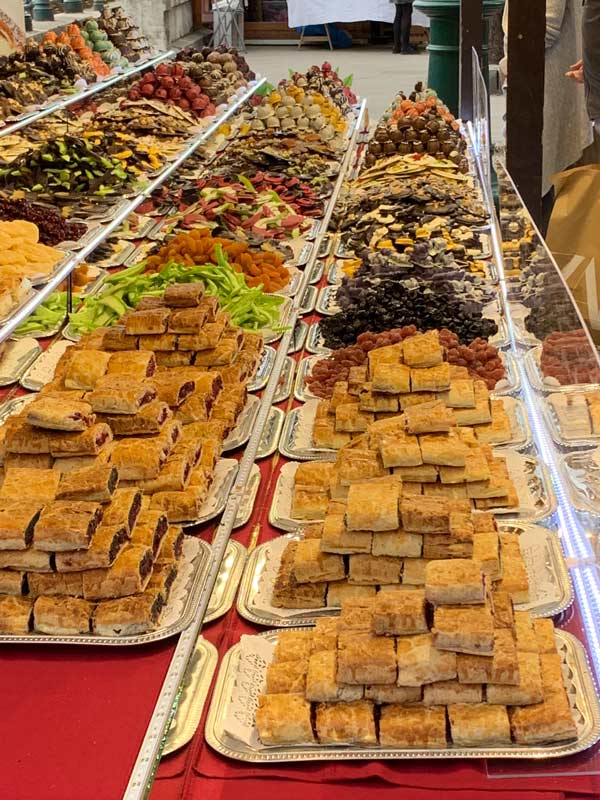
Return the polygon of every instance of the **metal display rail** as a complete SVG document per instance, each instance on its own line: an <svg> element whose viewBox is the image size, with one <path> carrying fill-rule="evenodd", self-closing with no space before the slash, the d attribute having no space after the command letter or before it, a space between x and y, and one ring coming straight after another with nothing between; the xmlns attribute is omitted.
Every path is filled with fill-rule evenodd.
<svg viewBox="0 0 600 800"><path fill-rule="evenodd" d="M11 123L7 124L0 128L0 138L24 128L48 116L102 92L112 86L130 78L146 69L151 68L177 55L177 50L170 50L150 58L122 72L90 85L86 88L55 100Z"/></svg>
<svg viewBox="0 0 600 800"><path fill-rule="evenodd" d="M278 344L277 354L268 383L261 398L261 403L252 434L240 462L236 480L229 495L226 509L215 532L212 544L213 557L205 582L198 609L197 619L180 636L143 741L124 796L124 800L141 800L148 792L158 765L168 729L175 712L184 682L187 669L203 624L204 618L244 493L268 418L301 307L301 299L308 284L321 242L326 234L342 185L351 167L366 114L366 101L363 100L358 110L346 152L308 263L305 267L301 285L295 297L288 322L289 327Z"/></svg>
<svg viewBox="0 0 600 800"><path fill-rule="evenodd" d="M258 89L265 83L266 78L257 81L231 103L227 107L210 125L199 134L192 138L186 146L173 161L169 163L145 189L121 207L118 213L105 225L99 227L95 236L80 250L72 254L59 271L25 303L0 327L0 343L8 338L14 331L72 272L80 264L123 223L128 216L157 189L196 151L198 147L211 137L225 121L247 102Z"/></svg>

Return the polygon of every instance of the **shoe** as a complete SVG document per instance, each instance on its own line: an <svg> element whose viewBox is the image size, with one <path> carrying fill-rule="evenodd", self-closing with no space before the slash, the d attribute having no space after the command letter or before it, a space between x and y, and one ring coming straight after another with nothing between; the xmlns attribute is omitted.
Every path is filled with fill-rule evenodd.
<svg viewBox="0 0 600 800"><path fill-rule="evenodd" d="M418 49L410 45L406 48L402 48L400 52L405 55L418 54Z"/></svg>
<svg viewBox="0 0 600 800"><path fill-rule="evenodd" d="M402 52L403 52L400 47L396 46L394 46L392 50L392 53L395 54L399 54Z"/></svg>

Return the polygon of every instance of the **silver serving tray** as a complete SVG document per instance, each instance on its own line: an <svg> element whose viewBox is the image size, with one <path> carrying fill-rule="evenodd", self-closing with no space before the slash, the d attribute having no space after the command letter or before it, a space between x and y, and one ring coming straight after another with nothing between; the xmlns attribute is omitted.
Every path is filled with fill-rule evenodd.
<svg viewBox="0 0 600 800"><path fill-rule="evenodd" d="M150 240L145 240L137 244L133 252L129 254L121 264L125 267L129 267L144 261L156 247L156 243Z"/></svg>
<svg viewBox="0 0 600 800"><path fill-rule="evenodd" d="M318 290L316 286L312 285L308 285L300 299L299 315L303 316L310 313L314 310L318 295Z"/></svg>
<svg viewBox="0 0 600 800"><path fill-rule="evenodd" d="M292 299L289 297L285 297L279 308L279 319L273 328L263 328L260 332L266 345L279 340L282 336L284 331L288 325L288 322L292 308Z"/></svg>
<svg viewBox="0 0 600 800"><path fill-rule="evenodd" d="M332 316L340 312L341 308L337 303L336 298L337 286L328 285L322 288L319 292L315 307L315 311L324 316Z"/></svg>
<svg viewBox="0 0 600 800"><path fill-rule="evenodd" d="M40 391L42 387L53 379L55 369L59 359L68 347L72 346L72 342L62 339L51 344L45 351L41 352L35 360L22 376L19 381L22 387L34 391Z"/></svg>
<svg viewBox="0 0 600 800"><path fill-rule="evenodd" d="M125 230L125 223L112 234L108 239L135 241L147 238L156 225L156 220L148 215L138 214L134 211L131 216L137 221L138 226L141 220L142 224L136 231L129 230Z"/></svg>
<svg viewBox="0 0 600 800"><path fill-rule="evenodd" d="M573 603L573 589L559 537L555 532L541 526L516 523L499 523L500 532L519 534L523 545L522 550L529 578L531 600L527 604L515 604L516 610L527 610L536 618L553 617L567 609ZM273 551L274 547L279 549L281 540L294 541L302 538L300 534L290 533L257 547L248 558L238 593L237 610L242 617L254 623L267 626L286 627L312 624L320 618L339 614L339 607L325 607L318 609L281 609L274 607L266 608L259 602L258 591L264 570L272 559L277 557ZM539 574L541 579L535 580Z"/></svg>
<svg viewBox="0 0 600 800"><path fill-rule="evenodd" d="M275 292L273 293L287 297L295 297L303 278L303 274L297 267L291 266L287 266L286 268L290 275L290 279L288 284Z"/></svg>
<svg viewBox="0 0 600 800"><path fill-rule="evenodd" d="M567 393L575 391L600 391L600 384L574 384L562 385L546 383L555 379L545 379L541 372L540 363L542 347L538 346L531 349L523 355L523 361L528 379L533 388L537 391L544 394L559 393Z"/></svg>
<svg viewBox="0 0 600 800"><path fill-rule="evenodd" d="M326 233L320 243L317 258L322 259L327 258L331 251L333 241L331 236Z"/></svg>
<svg viewBox="0 0 600 800"><path fill-rule="evenodd" d="M11 308L10 312L0 319L0 324L3 324L13 317L33 296L37 294L36 290L31 286L28 291L24 294L23 298L14 306Z"/></svg>
<svg viewBox="0 0 600 800"><path fill-rule="evenodd" d="M29 394L25 395L22 395L6 402L0 405L0 424L3 424L9 417L20 413L26 405L36 399L37 395L33 394Z"/></svg>
<svg viewBox="0 0 600 800"><path fill-rule="evenodd" d="M240 505L233 526L235 528L244 527L252 515L256 498L261 481L261 474L259 466L254 463L251 468L248 480L244 488Z"/></svg>
<svg viewBox="0 0 600 800"><path fill-rule="evenodd" d="M312 243L307 241L303 241L302 247L299 252L297 257L294 258L291 263L295 266L300 268L306 266L310 259L313 247ZM294 247L290 242L289 247Z"/></svg>
<svg viewBox="0 0 600 800"><path fill-rule="evenodd" d="M236 459L219 458L215 467L214 477L206 498L196 519L177 523L185 528L201 525L220 515L224 510L237 475L239 463Z"/></svg>
<svg viewBox="0 0 600 800"><path fill-rule="evenodd" d="M562 449L588 449L600 446L600 435L591 433L587 438L576 438L566 437L561 430L559 420L554 408L550 402L551 394L542 399L543 411L547 426L556 445Z"/></svg>
<svg viewBox="0 0 600 800"><path fill-rule="evenodd" d="M71 342L76 343L80 341L82 334L75 332L73 328L71 323L68 323L63 330L62 333L63 338Z"/></svg>
<svg viewBox="0 0 600 800"><path fill-rule="evenodd" d="M589 666L584 645L567 631L555 630L558 651L562 659L564 680L577 729L577 740L564 743L529 746L520 745L466 748L450 745L442 749L396 749L381 747L361 748L355 745L305 745L278 747L255 748L235 739L226 732L225 723L232 698L243 692L248 694L246 704L248 709L256 708L267 664L247 665L253 679L240 684L240 643L233 646L223 658L215 686L205 728L206 740L211 747L226 757L251 762L274 763L324 760L330 761L386 759L453 759L476 758L545 759L569 756L584 751L597 742L600 737L600 708L593 676ZM270 631L260 635L272 642L277 642L278 631Z"/></svg>
<svg viewBox="0 0 600 800"><path fill-rule="evenodd" d="M256 455L257 460L271 456L277 449L281 433L285 419L285 412L276 406L272 406L269 413L267 420Z"/></svg>
<svg viewBox="0 0 600 800"><path fill-rule="evenodd" d="M297 362L289 356L286 356L284 360L276 391L273 400L275 404L282 402L288 399L292 393L294 383L294 379Z"/></svg>
<svg viewBox="0 0 600 800"><path fill-rule="evenodd" d="M222 449L223 452L228 452L236 449L247 443L250 437L259 410L261 399L254 395L249 395L244 408L238 417L236 425L224 441Z"/></svg>
<svg viewBox="0 0 600 800"><path fill-rule="evenodd" d="M306 344L306 349L309 353L319 355L327 355L333 351L325 345L321 334L319 322L313 322L309 327Z"/></svg>
<svg viewBox="0 0 600 800"><path fill-rule="evenodd" d="M298 365L294 387L294 398L300 402L304 402L317 397L306 385L306 379L310 374L314 366L317 362L326 358L331 351L327 350L301 359ZM506 378L497 384L498 388L491 392L492 397L500 397L518 394L521 387L520 375L513 355L509 352L498 351L506 371ZM312 333L314 343L315 323L310 328L309 341ZM306 350L310 352L308 341Z"/></svg>
<svg viewBox="0 0 600 800"><path fill-rule="evenodd" d="M103 284L108 272L103 269L90 264L87 271L91 271L95 275L82 289L78 291L75 297L83 298L97 293Z"/></svg>
<svg viewBox="0 0 600 800"><path fill-rule="evenodd" d="M102 259L97 260L90 262L95 266L102 268L110 268L124 265L127 261L136 251L136 244L125 241L117 243L122 246L110 255Z"/></svg>
<svg viewBox="0 0 600 800"><path fill-rule="evenodd" d="M517 301L510 300L511 313L515 338L517 343L525 347L532 347L541 346L542 342L532 333L528 331L525 324L525 320L531 310Z"/></svg>
<svg viewBox="0 0 600 800"><path fill-rule="evenodd" d="M294 354L303 348L305 343L309 327L307 323L302 320L297 320L296 324L294 328L291 341L288 350L288 354Z"/></svg>
<svg viewBox="0 0 600 800"><path fill-rule="evenodd" d="M39 275L31 277L29 279L34 287L37 288L43 286L51 280L65 265L68 260L72 258L72 253L67 250L63 250L64 254L63 258L55 264L51 272L45 275Z"/></svg>
<svg viewBox="0 0 600 800"><path fill-rule="evenodd" d="M210 547L200 539L186 537L184 544L184 553L182 558L194 559L194 568L189 580L186 599L179 619L171 625L161 627L160 622L156 629L140 635L107 637L90 634L84 634L77 636L54 636L35 632L25 635L0 635L0 643L7 644L91 645L126 646L147 644L174 636L186 628L192 621L196 615L204 582L210 562ZM171 591L177 593L177 577Z"/></svg>
<svg viewBox="0 0 600 800"><path fill-rule="evenodd" d="M514 482L522 504L514 508L493 507L493 514L505 520L531 523L542 520L553 514L556 508L556 499L549 474L546 467L539 460L508 449L496 454L507 461L510 475ZM274 527L290 532L297 531L300 527L309 523L324 521L320 519L300 519L291 517L291 505L294 476L299 462L291 462L284 464L278 477L269 511L269 522Z"/></svg>
<svg viewBox="0 0 600 800"><path fill-rule="evenodd" d="M311 267L309 272L309 276L307 282L309 284L317 284L322 279L324 271L324 265L323 261L317 260Z"/></svg>
<svg viewBox="0 0 600 800"><path fill-rule="evenodd" d="M40 346L34 337L28 336L12 341L8 341L0 360L0 387L8 386L18 382L31 365L38 357L42 351Z"/></svg>
<svg viewBox="0 0 600 800"><path fill-rule="evenodd" d="M62 320L51 327L46 329L39 329L31 331L25 334L20 335L14 332L9 339L13 340L19 340L28 338L39 339L44 339L53 337L60 331L64 323L66 316L66 312Z"/></svg>
<svg viewBox="0 0 600 800"><path fill-rule="evenodd" d="M304 238L309 241L314 241L319 234L322 226L322 219L315 219L307 233L304 234Z"/></svg>
<svg viewBox="0 0 600 800"><path fill-rule="evenodd" d="M223 616L232 607L248 555L245 547L238 541L230 539L210 598L207 611L203 621L209 623Z"/></svg>
<svg viewBox="0 0 600 800"><path fill-rule="evenodd" d="M291 409L287 414L280 439L279 450L282 455L292 460L304 461L311 460L324 460L329 461L334 459L338 451L330 448L319 448L312 446L306 446L308 439L312 437L308 429L312 429L316 407L316 403L310 402L299 407ZM495 449L512 448L521 451L527 450L531 447L533 439L524 405L521 400L511 397L502 398L505 409L513 424L513 437L508 441L493 445Z"/></svg>
<svg viewBox="0 0 600 800"><path fill-rule="evenodd" d="M193 737L199 724L212 680L218 661L218 652L215 646L200 636L197 641L184 680L175 714L170 725L165 744L162 750L162 756L169 755L187 744Z"/></svg>
<svg viewBox="0 0 600 800"><path fill-rule="evenodd" d="M259 391L267 385L276 357L276 351L271 346L265 346L262 353L256 372L252 379L248 384L247 388L248 392L254 392Z"/></svg>
<svg viewBox="0 0 600 800"><path fill-rule="evenodd" d="M593 528L597 528L600 521L600 462L596 463L594 456L598 451L594 449L579 453L570 453L563 456L562 461L567 479L565 483L569 493L569 499L571 504L577 512L590 516Z"/></svg>

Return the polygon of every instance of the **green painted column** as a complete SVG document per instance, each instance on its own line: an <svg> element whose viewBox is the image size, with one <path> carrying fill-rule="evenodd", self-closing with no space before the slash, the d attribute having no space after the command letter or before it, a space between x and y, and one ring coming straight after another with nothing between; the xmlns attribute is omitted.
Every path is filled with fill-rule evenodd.
<svg viewBox="0 0 600 800"><path fill-rule="evenodd" d="M430 56L429 64L428 86L434 89L454 114L458 115L459 105L459 42L460 0L416 0L413 6L431 19L429 52ZM489 18L502 11L504 0L483 0L484 16L483 71L487 82L489 70L488 52Z"/></svg>

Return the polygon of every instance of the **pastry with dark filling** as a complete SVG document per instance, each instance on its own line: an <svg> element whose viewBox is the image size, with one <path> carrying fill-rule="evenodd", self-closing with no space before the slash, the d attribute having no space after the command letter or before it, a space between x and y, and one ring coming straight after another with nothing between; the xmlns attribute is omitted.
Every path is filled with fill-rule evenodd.
<svg viewBox="0 0 600 800"><path fill-rule="evenodd" d="M151 549L142 545L129 545L124 548L110 567L106 569L94 569L83 572L83 596L89 600L99 600L122 597L143 592L149 582L153 566L153 557Z"/></svg>
<svg viewBox="0 0 600 800"><path fill-rule="evenodd" d="M90 621L93 609L93 604L83 599L72 597L50 597L42 596L37 598L34 605L34 631L53 635L71 635L88 634L90 630Z"/></svg>
<svg viewBox="0 0 600 800"><path fill-rule="evenodd" d="M115 466L107 464L89 467L62 474L56 496L56 500L82 500L90 502L109 503L116 489L118 481L118 472Z"/></svg>
<svg viewBox="0 0 600 800"><path fill-rule="evenodd" d="M141 407L155 399L157 395L156 390L150 381L142 381L136 382L124 375L109 375L98 381L94 390L85 397L91 404L94 411L98 413L109 414L136 414Z"/></svg>
<svg viewBox="0 0 600 800"><path fill-rule="evenodd" d="M102 517L102 507L96 503L77 501L62 501L56 500L45 505L34 527L34 533L33 544L36 549L51 552L78 550L88 550L91 539L99 525Z"/></svg>

